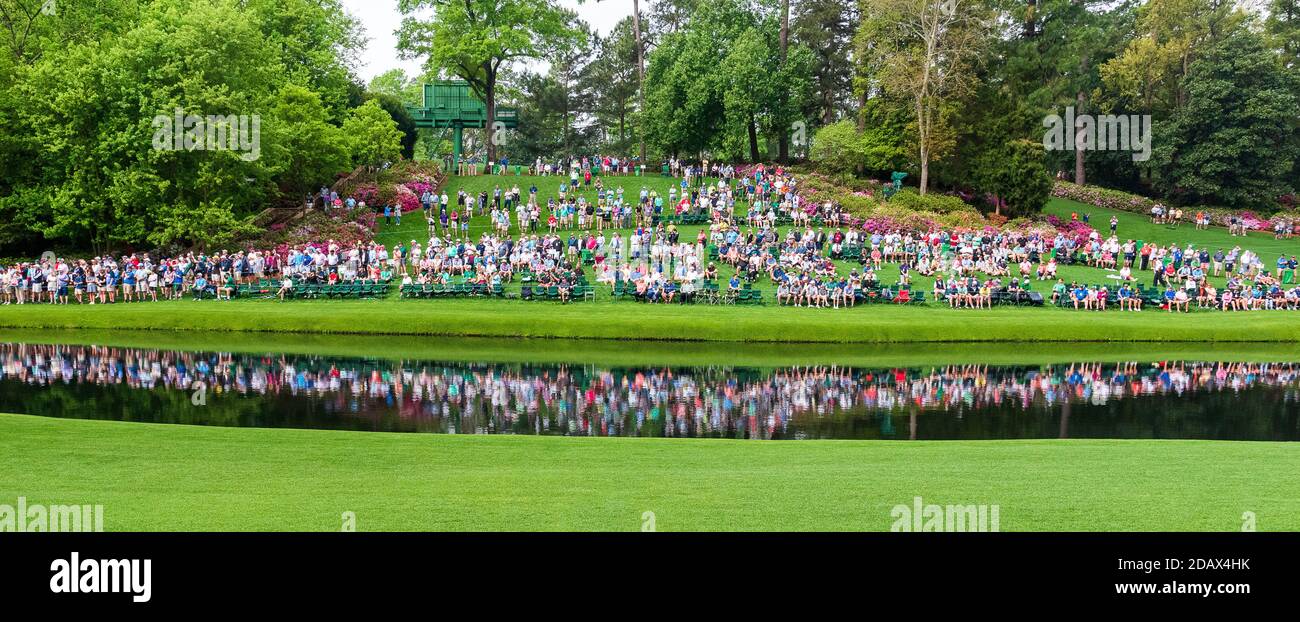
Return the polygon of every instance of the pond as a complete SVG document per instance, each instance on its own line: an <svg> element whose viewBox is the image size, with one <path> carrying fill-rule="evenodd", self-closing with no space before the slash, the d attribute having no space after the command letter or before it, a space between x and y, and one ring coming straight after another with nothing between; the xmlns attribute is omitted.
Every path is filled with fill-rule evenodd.
<svg viewBox="0 0 1300 622"><path fill-rule="evenodd" d="M646 344L644 362L638 363L636 344L575 346L539 341L445 342L404 349L399 341L328 339L329 346L288 347L293 338L250 339L226 352L207 345L233 340L170 338L169 347L135 346L148 338L119 339L128 345L88 345L32 337L0 343L0 412L57 417L177 424L456 434L506 434L777 439L1023 439L1052 438L1300 440L1300 356L1278 359L1278 350L1261 352L1257 361L1233 347L1234 356L1183 358L1189 352L1131 349L1070 357L1071 346L987 346L984 353L933 347L920 354L895 348L877 357L831 352L822 364L809 362L801 346L768 346L753 353L738 346L705 346L688 356L668 356L691 348ZM177 343L195 343L195 349L178 349Z"/></svg>

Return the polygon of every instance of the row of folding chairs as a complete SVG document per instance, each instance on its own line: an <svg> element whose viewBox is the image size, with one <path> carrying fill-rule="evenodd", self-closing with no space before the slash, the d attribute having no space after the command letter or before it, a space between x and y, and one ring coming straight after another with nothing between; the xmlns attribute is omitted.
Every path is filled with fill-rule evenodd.
<svg viewBox="0 0 1300 622"><path fill-rule="evenodd" d="M521 289L520 299L534 301L561 301L560 287L556 286L545 287L541 286L523 285ZM570 287L569 301L586 301L595 299L595 288L590 285L579 284Z"/></svg>
<svg viewBox="0 0 1300 622"><path fill-rule="evenodd" d="M408 299L450 298L461 297L494 297L501 298L505 296L504 286L499 284L495 286L476 283L451 283L447 284L435 283L433 284L411 284L402 286L399 294L401 298Z"/></svg>
<svg viewBox="0 0 1300 622"><path fill-rule="evenodd" d="M355 284L320 285L296 284L285 298L302 299L362 299L383 298L387 296L389 289L388 283L359 283ZM241 298L278 297L280 284L247 284L239 286L236 291L236 296Z"/></svg>

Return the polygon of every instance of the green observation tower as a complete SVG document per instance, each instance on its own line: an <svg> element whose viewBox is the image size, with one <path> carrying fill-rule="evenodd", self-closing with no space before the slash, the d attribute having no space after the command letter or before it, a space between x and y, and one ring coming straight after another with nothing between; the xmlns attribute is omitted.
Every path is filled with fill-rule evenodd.
<svg viewBox="0 0 1300 622"><path fill-rule="evenodd" d="M489 127L487 108L484 102L474 94L466 81L450 80L423 85L423 104L418 107L407 107L418 128L452 129L454 136L453 169L458 169L463 149L463 132L465 128L484 129ZM495 120L499 128L513 129L518 127L518 109L497 106Z"/></svg>

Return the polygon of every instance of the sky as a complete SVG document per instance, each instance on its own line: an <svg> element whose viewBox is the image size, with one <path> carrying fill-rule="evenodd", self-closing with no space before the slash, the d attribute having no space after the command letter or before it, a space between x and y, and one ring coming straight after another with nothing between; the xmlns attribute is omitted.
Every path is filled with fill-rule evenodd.
<svg viewBox="0 0 1300 622"><path fill-rule="evenodd" d="M421 74L422 60L400 60L396 50L397 38L395 32L400 26L402 16L397 9L397 0L342 0L342 4L350 14L359 19L369 40L364 51L360 54L357 72L360 78L367 83L374 77L394 68L404 69L409 77ZM632 0L587 0L580 4L578 0L558 0L560 5L573 9L601 35L607 35L619 21L632 14ZM643 1L643 14L650 2Z"/></svg>

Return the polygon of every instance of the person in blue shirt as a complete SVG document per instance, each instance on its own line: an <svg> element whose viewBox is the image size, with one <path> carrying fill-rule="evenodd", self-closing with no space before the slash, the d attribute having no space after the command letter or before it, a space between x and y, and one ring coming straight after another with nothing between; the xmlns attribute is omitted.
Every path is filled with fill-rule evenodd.
<svg viewBox="0 0 1300 622"><path fill-rule="evenodd" d="M1084 286L1080 284L1077 284L1073 290L1074 308L1078 309L1081 303L1084 303L1088 297L1088 289Z"/></svg>
<svg viewBox="0 0 1300 622"><path fill-rule="evenodd" d="M126 270L122 280L124 300L128 302L132 301L134 295L136 280L134 274L134 270Z"/></svg>
<svg viewBox="0 0 1300 622"><path fill-rule="evenodd" d="M203 274L199 274L196 278L193 285L194 300L201 300L204 293L208 286L208 282Z"/></svg>
<svg viewBox="0 0 1300 622"><path fill-rule="evenodd" d="M1123 284L1117 292L1120 310L1129 310L1133 309L1133 292L1127 284Z"/></svg>

